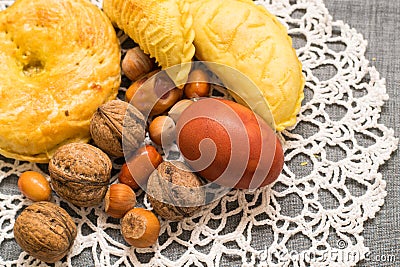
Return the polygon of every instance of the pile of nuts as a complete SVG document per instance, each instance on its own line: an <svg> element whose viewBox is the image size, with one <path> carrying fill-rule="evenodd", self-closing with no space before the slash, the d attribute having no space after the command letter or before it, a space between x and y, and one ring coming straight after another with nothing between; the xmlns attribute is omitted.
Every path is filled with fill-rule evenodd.
<svg viewBox="0 0 400 267"><path fill-rule="evenodd" d="M24 173L20 176L18 183L21 192L28 198L34 201L41 201L39 215L30 218L23 212L16 221L14 232L17 242L23 249L39 259L52 263L65 255L71 246L76 235L75 225L71 225L68 213L61 208L48 204L51 196L51 188L63 199L77 206L86 207L98 205L104 201L105 211L110 217L120 219L122 235L127 243L138 248L149 247L156 243L160 230L160 223L156 214L167 220L178 220L194 215L206 202L206 195L200 175L208 181L215 181L211 175L207 177L207 173L214 175L225 168L225 164L231 154L229 142L229 138L224 136L224 130L218 131L213 120L209 118L201 118L201 122L194 122L190 129L178 129L186 119L199 110L207 110L216 101L230 107L246 128L250 144L249 159L245 162L246 170L235 188L249 188L255 169L259 164L270 167L266 162L272 163L271 171L266 175L261 177L262 187L278 178L283 165L283 152L279 141L273 142L276 138L272 130L267 130L268 126L265 122L258 125L256 115L249 109L233 101L208 98L209 102L196 99L212 95L211 85L208 72L200 68L191 70L187 82L182 88L178 88L165 72L155 69L155 63L138 46L127 51L122 61L122 72L133 81L126 91L125 100L112 100L100 106L93 116L90 123L90 131L94 144L71 143L61 146L55 153L48 164L51 184L40 174L32 171ZM216 145L222 148L216 156L212 166L213 170L208 167L204 171L194 172L189 168L191 163L164 161L163 156L158 152L158 148L167 147L176 141L178 130L186 134L182 140L190 144L183 148L178 146L186 160L185 150L188 155L196 155L196 143L211 136ZM110 157L115 158L125 156L125 161L118 175L118 182L110 184L112 164ZM154 212L136 206L136 190L144 188ZM64 235L31 236L26 233L30 231L38 233L52 232L54 228ZM62 244L49 250L36 250L42 246L44 242ZM229 121L227 114L221 112L219 121L228 120L228 124L237 128L233 120ZM261 158L261 154L258 150L268 151L267 160ZM146 130L153 144L145 144ZM63 225L58 218L61 214L67 218ZM274 145L263 149L261 143L268 143ZM56 212L48 212L45 208L61 210ZM198 108L200 102L210 105ZM63 240L45 241L46 238ZM40 232L31 228L40 227ZM23 228L22 224L30 220Z"/></svg>
<svg viewBox="0 0 400 267"><path fill-rule="evenodd" d="M170 179L172 174L177 177L173 182L181 186L198 187L202 186L202 180L185 166L178 168L164 160L156 147L173 141L176 122L181 112L192 103L191 98L207 96L210 90L210 85L204 82L188 83L183 89L175 88L164 95L158 95L156 83L153 91L142 97L136 106L129 103L142 84L153 75L159 73L160 69L155 69L155 62L138 47L128 50L122 61L122 72L133 82L126 92L126 101L113 100L101 105L91 119L90 131L94 144L72 143L61 146L55 153L49 163L50 183L40 172L28 171L21 174L18 181L18 187L23 195L35 202L23 211L14 224L14 233L17 243L26 251L38 259L51 263L59 260L67 254L76 236L76 227L72 219L64 209L50 202L52 189L63 199L77 206L84 207L99 205L104 201L105 212L111 217L120 219L122 235L127 243L138 248L148 247L156 243L160 230L160 221L153 212L137 206L135 189L146 188L155 194L162 193L162 189L158 188L159 184L155 179ZM149 200L157 214L167 220L178 220L194 214L200 207L184 207L180 208L170 204L165 204L157 198L149 196ZM118 182L110 185L112 163L110 158L123 157L125 152L126 161L118 174ZM151 93L159 99L151 111L148 123L140 110L148 103ZM189 81L193 78L207 80L207 74L202 70L195 70L190 74ZM67 238L60 235L33 236L27 233L45 233L55 229L66 234ZM62 244L65 240L69 241L62 246L55 246L43 251L43 242ZM170 85L172 82L167 75L158 82ZM144 144L146 129L153 144ZM37 216L29 217L30 210L36 210ZM151 189L146 186L150 176L152 183ZM183 199L176 199L176 204ZM39 226L39 231L32 229ZM122 142L123 138L129 139ZM128 135L122 133L128 131Z"/></svg>

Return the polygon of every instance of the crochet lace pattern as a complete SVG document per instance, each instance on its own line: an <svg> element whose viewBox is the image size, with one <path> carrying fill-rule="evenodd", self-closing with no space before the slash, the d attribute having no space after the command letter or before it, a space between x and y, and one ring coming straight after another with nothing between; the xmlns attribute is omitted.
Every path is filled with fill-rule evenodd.
<svg viewBox="0 0 400 267"><path fill-rule="evenodd" d="M255 3L264 6L286 26L292 38L306 77L305 96L297 125L280 133L285 152L285 166L277 182L268 187L252 191L233 190L221 199L206 206L196 215L178 222L161 221L162 226L158 243L151 248L137 249L131 247L124 241L120 232L119 220L108 217L104 211L104 205L87 208L81 208L65 202L53 193L52 201L64 207L74 219L78 230L77 237L69 254L55 266L307 266L353 266L366 257L369 250L363 238L364 223L374 216L384 203L386 183L378 169L397 147L398 141L394 136L393 130L378 122L382 106L387 98L385 81L365 57L367 42L357 31L341 21L334 21L321 0L260 0ZM17 187L18 176L24 171L33 170L41 172L48 178L47 165L29 163L0 157L0 266L48 266L21 250L14 240L12 231L15 219L23 209L32 202L21 195ZM152 209L144 193L138 192L138 205ZM113 182L117 181L118 170L122 163L114 160ZM13 2L0 0L0 11L6 8ZM96 6L101 7L101 1L92 1ZM121 86L121 97L126 88Z"/></svg>

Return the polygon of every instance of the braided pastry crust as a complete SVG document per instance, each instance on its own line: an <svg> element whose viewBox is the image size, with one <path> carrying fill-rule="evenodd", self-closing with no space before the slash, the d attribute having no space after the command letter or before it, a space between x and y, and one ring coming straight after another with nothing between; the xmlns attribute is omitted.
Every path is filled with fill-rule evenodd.
<svg viewBox="0 0 400 267"><path fill-rule="evenodd" d="M115 25L122 30L138 44L144 52L155 58L158 63L163 69L167 69L169 75L179 87L187 81L187 77L191 67L191 64L184 64L179 67L168 70L168 68L177 65L190 62L194 56L195 50L193 43L194 37L193 22L192 17L189 12L189 6L185 1L177 0L104 0L103 5L103 10Z"/></svg>

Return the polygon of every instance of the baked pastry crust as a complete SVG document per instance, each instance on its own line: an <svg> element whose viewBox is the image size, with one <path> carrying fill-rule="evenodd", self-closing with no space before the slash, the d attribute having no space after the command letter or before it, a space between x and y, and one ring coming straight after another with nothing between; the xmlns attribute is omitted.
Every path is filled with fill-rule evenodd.
<svg viewBox="0 0 400 267"><path fill-rule="evenodd" d="M91 116L101 104L116 97L120 82L120 47L112 24L101 10L87 0L17 0L13 5L0 13L0 154L12 158L34 162L47 162L58 147L69 142L86 142L90 139L89 126Z"/></svg>
<svg viewBox="0 0 400 267"><path fill-rule="evenodd" d="M193 43L194 37L194 31L192 27L193 20L189 12L189 5L181 0L103 0L103 10L109 17L113 24L122 30L139 45L144 52L155 58L158 63L170 76L177 86L182 87L186 81L192 64L182 64L191 62L194 56L195 50ZM172 68L169 67L176 66Z"/></svg>
<svg viewBox="0 0 400 267"><path fill-rule="evenodd" d="M302 66L292 46L292 41L285 28L277 19L262 6L257 6L252 0L185 0L191 5L190 10L194 21L196 57L201 60L214 62L230 66L238 70L251 79L263 93L264 97L267 101L275 122L275 129L280 131L296 123L296 116L299 112L304 95L303 91L305 80L302 71ZM230 87L230 79L224 79L224 75L217 69L212 69L223 81L226 86ZM254 98L254 102L259 101Z"/></svg>

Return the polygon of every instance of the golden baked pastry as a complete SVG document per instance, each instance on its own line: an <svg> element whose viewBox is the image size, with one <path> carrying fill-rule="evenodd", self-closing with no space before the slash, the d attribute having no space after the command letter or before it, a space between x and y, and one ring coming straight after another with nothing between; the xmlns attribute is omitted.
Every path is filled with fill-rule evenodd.
<svg viewBox="0 0 400 267"><path fill-rule="evenodd" d="M182 68L166 69L177 64L192 62L191 61L194 56L195 49L193 45L194 33L192 26L193 20L189 13L189 6L185 1L177 0L103 0L103 10L115 25L122 30L137 43L144 52L155 58L158 63L162 68L167 70L168 75L172 78L177 85L183 85L187 80L188 73L190 72L190 64L183 64Z"/></svg>
<svg viewBox="0 0 400 267"><path fill-rule="evenodd" d="M101 10L86 0L17 0L13 5L0 13L0 154L8 157L35 162L47 162L57 148L67 142L86 142L90 139L89 128L91 116L101 104L116 97L120 82L120 48L113 26L109 20Z"/></svg>
<svg viewBox="0 0 400 267"><path fill-rule="evenodd" d="M295 124L296 116L300 109L301 103L304 96L303 91L305 81L302 71L302 66L292 46L292 40L288 35L285 27L278 21L276 17L268 12L264 7L258 6L251 0L185 0L191 5L190 12L193 17L195 34L194 44L196 49L196 57L201 60L215 62L233 67L249 77L261 90L270 107L275 123L276 130L280 131L287 127ZM224 79L224 75L217 69L212 69L223 81L230 88L230 79ZM259 101L254 98L254 102Z"/></svg>

